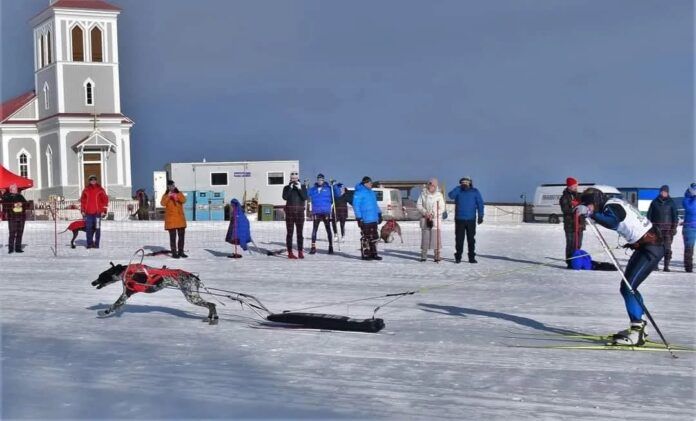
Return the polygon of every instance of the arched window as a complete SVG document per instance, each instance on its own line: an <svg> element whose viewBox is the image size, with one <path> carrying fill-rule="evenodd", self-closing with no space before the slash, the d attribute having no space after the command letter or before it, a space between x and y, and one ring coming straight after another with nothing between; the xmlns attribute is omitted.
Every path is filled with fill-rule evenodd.
<svg viewBox="0 0 696 421"><path fill-rule="evenodd" d="M75 26L71 31L72 41L72 57L73 61L84 61L84 42L83 31L79 26Z"/></svg>
<svg viewBox="0 0 696 421"><path fill-rule="evenodd" d="M47 64L51 64L53 62L52 45L52 35L50 31L49 31L46 36L47 40Z"/></svg>
<svg viewBox="0 0 696 421"><path fill-rule="evenodd" d="M84 83L83 85L85 90L85 104L89 106L95 105L94 104L94 87L95 87L94 83L91 79L87 79Z"/></svg>
<svg viewBox="0 0 696 421"><path fill-rule="evenodd" d="M44 39L44 35L40 35L39 48L39 68L43 68L45 63L45 58Z"/></svg>
<svg viewBox="0 0 696 421"><path fill-rule="evenodd" d="M46 153L46 159L47 181L47 186L49 187L53 187L53 175L52 160L53 162L52 151L50 144L47 148Z"/></svg>
<svg viewBox="0 0 696 421"><path fill-rule="evenodd" d="M43 87L44 101L45 110L48 110L50 106L49 96L50 92L50 89L47 82L45 82Z"/></svg>
<svg viewBox="0 0 696 421"><path fill-rule="evenodd" d="M92 62L103 62L102 36L102 32L99 28L95 26L90 32L91 38L91 46Z"/></svg>
<svg viewBox="0 0 696 421"><path fill-rule="evenodd" d="M23 149L17 156L18 161L19 175L22 177L29 178L29 161L30 155Z"/></svg>

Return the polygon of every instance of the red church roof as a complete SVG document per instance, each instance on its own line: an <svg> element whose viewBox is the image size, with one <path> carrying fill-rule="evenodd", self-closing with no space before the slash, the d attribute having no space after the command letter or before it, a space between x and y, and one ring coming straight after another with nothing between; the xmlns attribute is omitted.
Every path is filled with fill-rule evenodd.
<svg viewBox="0 0 696 421"><path fill-rule="evenodd" d="M52 4L51 7L62 8L73 8L88 9L107 10L111 10L120 11L121 9L102 0L59 0Z"/></svg>
<svg viewBox="0 0 696 421"><path fill-rule="evenodd" d="M7 101L0 104L0 122L2 122L8 118L36 97L34 90L20 95Z"/></svg>

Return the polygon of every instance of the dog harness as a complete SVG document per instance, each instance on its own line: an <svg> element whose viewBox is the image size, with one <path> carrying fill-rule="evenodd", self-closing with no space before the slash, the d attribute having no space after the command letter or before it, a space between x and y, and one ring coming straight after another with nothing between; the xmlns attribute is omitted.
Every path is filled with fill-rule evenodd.
<svg viewBox="0 0 696 421"><path fill-rule="evenodd" d="M156 268L141 264L130 264L124 274L124 281L126 288L134 293L143 292L147 293L156 291L160 289L160 284L165 278L178 279L184 275L190 275L189 273L179 269L169 269L165 267L160 268Z"/></svg>

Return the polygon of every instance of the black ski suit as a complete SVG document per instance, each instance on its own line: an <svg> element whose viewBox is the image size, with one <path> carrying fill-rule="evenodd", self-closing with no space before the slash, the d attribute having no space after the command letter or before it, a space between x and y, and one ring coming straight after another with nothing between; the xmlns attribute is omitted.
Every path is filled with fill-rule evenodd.
<svg viewBox="0 0 696 421"><path fill-rule="evenodd" d="M297 231L297 244L298 250L303 250L303 229L305 218L305 205L308 198L306 186L302 185L299 182L293 183L292 182L284 187L282 196L286 203L285 209L286 229L286 246L288 251L292 251L293 229Z"/></svg>

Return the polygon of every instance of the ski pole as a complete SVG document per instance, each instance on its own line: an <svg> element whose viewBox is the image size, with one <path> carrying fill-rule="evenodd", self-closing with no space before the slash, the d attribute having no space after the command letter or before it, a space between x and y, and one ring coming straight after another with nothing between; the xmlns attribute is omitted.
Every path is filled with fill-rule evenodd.
<svg viewBox="0 0 696 421"><path fill-rule="evenodd" d="M635 298L636 293L627 278L623 269L610 249L607 242L597 228L593 220L587 217L587 220L594 233L600 242L605 251L619 272L621 273L622 281L629 291ZM642 301L636 297L636 300L658 334L667 349L673 358L678 358L674 353L669 344L646 307Z"/></svg>
<svg viewBox="0 0 696 421"><path fill-rule="evenodd" d="M335 204L334 185L334 181L336 180L330 180L330 187L332 199L332 211L334 218L334 222L336 225L337 221L337 213ZM338 250L341 251L340 241L338 241L338 238L337 233L333 233L336 234ZM337 227L335 224L335 228L337 229Z"/></svg>

